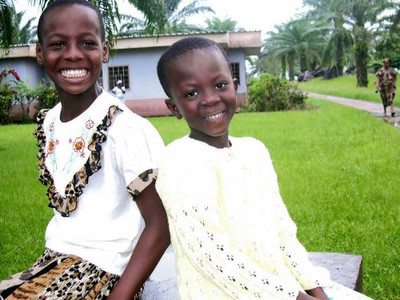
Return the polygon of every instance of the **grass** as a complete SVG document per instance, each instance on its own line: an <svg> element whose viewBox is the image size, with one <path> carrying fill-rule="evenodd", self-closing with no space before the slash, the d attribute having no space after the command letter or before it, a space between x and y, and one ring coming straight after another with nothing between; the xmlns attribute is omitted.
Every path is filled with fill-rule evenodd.
<svg viewBox="0 0 400 300"><path fill-rule="evenodd" d="M330 95L342 97L349 97L355 99L368 101L373 102L381 103L381 99L379 93L375 93L375 75L370 73L368 77L369 83L368 88L357 88L356 85L357 83L355 75L347 75L329 80L324 80L321 78L317 78L307 82L299 83L299 88L304 91Z"/></svg>
<svg viewBox="0 0 400 300"><path fill-rule="evenodd" d="M364 293L375 299L400 299L400 285L398 278L400 263L400 226L400 208L398 204L400 192L400 177L398 171L400 156L396 154L400 148L400 131L366 113L334 103L309 99L310 104L320 106L316 110L267 113L241 113L236 115L231 126L231 134L237 136L253 136L264 142L270 150L279 179L282 195L293 218L297 224L299 238L309 251L347 252L362 255L364 260ZM0 279L30 266L43 249L43 238L45 227L51 215L51 210L47 208L47 201L44 195L45 191L37 179L36 160L34 155L37 149L32 135L33 125L0 126L0 230L1 234L0 253ZM187 125L171 117L149 118L167 143L187 133Z"/></svg>

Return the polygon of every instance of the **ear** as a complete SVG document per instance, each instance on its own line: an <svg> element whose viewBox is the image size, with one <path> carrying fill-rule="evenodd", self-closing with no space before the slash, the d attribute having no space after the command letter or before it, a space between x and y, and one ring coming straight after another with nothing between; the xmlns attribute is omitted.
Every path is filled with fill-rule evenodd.
<svg viewBox="0 0 400 300"><path fill-rule="evenodd" d="M42 65L43 63L43 55L42 46L38 43L36 43L36 57L38 64Z"/></svg>
<svg viewBox="0 0 400 300"><path fill-rule="evenodd" d="M177 119L181 119L182 117L181 113L180 113L178 108L174 102L170 99L166 99L165 102L165 103L167 107L171 112Z"/></svg>
<svg viewBox="0 0 400 300"><path fill-rule="evenodd" d="M103 53L102 62L104 63L108 63L109 59L109 43L107 39L103 44Z"/></svg>

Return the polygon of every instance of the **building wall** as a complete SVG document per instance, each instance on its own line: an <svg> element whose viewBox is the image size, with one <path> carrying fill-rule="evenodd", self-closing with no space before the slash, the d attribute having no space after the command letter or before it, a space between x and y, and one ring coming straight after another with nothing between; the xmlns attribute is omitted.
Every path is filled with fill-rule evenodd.
<svg viewBox="0 0 400 300"><path fill-rule="evenodd" d="M109 85L109 67L128 66L129 78L129 87L125 95L127 105L133 110L144 116L169 114L163 100L167 98L158 80L156 69L158 60L167 47L186 35L166 35L158 38L148 37L122 38L118 40L110 54L110 58L108 64L103 64L101 82L104 88L108 91L116 84ZM238 106L242 105L246 100L247 87L246 83L245 56L252 55L258 55L261 47L261 32L235 32L223 33L205 33L204 36L212 39L226 49L229 61L233 63L239 63L240 83L238 87ZM22 78L30 87L34 87L43 79L49 81L48 77L41 66L37 64L35 55L36 49L34 44L13 47L7 53L0 50L0 68L15 68Z"/></svg>
<svg viewBox="0 0 400 300"><path fill-rule="evenodd" d="M36 58L28 57L24 57L20 58L12 58L5 60L4 59L0 60L0 70L3 70L4 68L11 69L15 69L20 76L21 80L22 80L30 87L35 87L44 77L48 78L44 74L43 68L37 63Z"/></svg>
<svg viewBox="0 0 400 300"><path fill-rule="evenodd" d="M131 49L117 50L110 58L108 64L104 64L102 69L103 77L103 85L107 90L109 86L108 75L108 68L111 67L129 65L129 81L130 89L127 89L125 96L126 101L133 100L158 99L164 99L167 97L164 92L159 82L157 75L157 62L166 48L149 48L145 49ZM246 94L246 80L245 59L243 50L239 49L233 49L228 52L228 58L231 62L240 63L240 76L241 80L238 89L239 94Z"/></svg>

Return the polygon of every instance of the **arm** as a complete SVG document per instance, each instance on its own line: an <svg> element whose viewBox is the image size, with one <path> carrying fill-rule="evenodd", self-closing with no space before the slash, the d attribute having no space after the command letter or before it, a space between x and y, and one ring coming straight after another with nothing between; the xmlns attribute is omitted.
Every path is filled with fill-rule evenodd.
<svg viewBox="0 0 400 300"><path fill-rule="evenodd" d="M167 219L164 208L158 195L155 189L155 183L153 182L137 196L136 201L139 209L145 221L145 228L134 250L126 269L115 287L108 298L110 300L133 299L134 295L138 292L144 283L150 275L168 246L170 242Z"/></svg>
<svg viewBox="0 0 400 300"><path fill-rule="evenodd" d="M315 300L320 298L318 298L316 298L308 294L301 292L300 292L297 297L296 300ZM323 298L321 298L321 299L325 299Z"/></svg>
<svg viewBox="0 0 400 300"><path fill-rule="evenodd" d="M276 225L279 235L280 248L281 254L285 261L287 267L296 280L297 280L304 290L312 290L320 286L330 285L329 272L325 269L313 266L308 257L308 253L297 237L297 228L289 214L280 194L277 176L267 150L265 149L263 154L266 158L259 163L258 173L263 175L264 184L267 188L269 196L268 202L271 208L261 205L265 203L258 204L258 211L265 211L265 215L269 211L274 211L276 218ZM262 244L267 249L269 244ZM255 202L253 206L257 205Z"/></svg>
<svg viewBox="0 0 400 300"><path fill-rule="evenodd" d="M378 92L380 88L380 72L378 69L378 72L376 74L376 90L374 91Z"/></svg>
<svg viewBox="0 0 400 300"><path fill-rule="evenodd" d="M310 295L317 299L322 300L329 300L329 299L325 293L322 288L318 287L311 290L306 291L308 295Z"/></svg>

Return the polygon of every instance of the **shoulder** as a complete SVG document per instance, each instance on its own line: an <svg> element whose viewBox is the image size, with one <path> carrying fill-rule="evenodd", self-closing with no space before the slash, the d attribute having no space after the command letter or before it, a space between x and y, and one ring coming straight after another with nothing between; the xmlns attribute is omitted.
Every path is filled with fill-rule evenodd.
<svg viewBox="0 0 400 300"><path fill-rule="evenodd" d="M190 151L191 147L190 138L187 136L185 136L174 140L167 145L166 145L165 149L165 153L169 155L179 155L179 153Z"/></svg>
<svg viewBox="0 0 400 300"><path fill-rule="evenodd" d="M146 140L147 139L153 139L160 140L161 138L158 132L152 123L147 119L143 117L138 115L132 111L123 103L118 99L109 93L105 92L103 96L104 106L108 112L106 116L112 124L109 129L109 133L112 138L118 138L134 140L138 138ZM110 114L113 109L114 108L114 113Z"/></svg>
<svg viewBox="0 0 400 300"><path fill-rule="evenodd" d="M265 152L269 153L264 143L257 139L252 137L230 137L230 140L232 144L232 146L248 153L261 152Z"/></svg>

